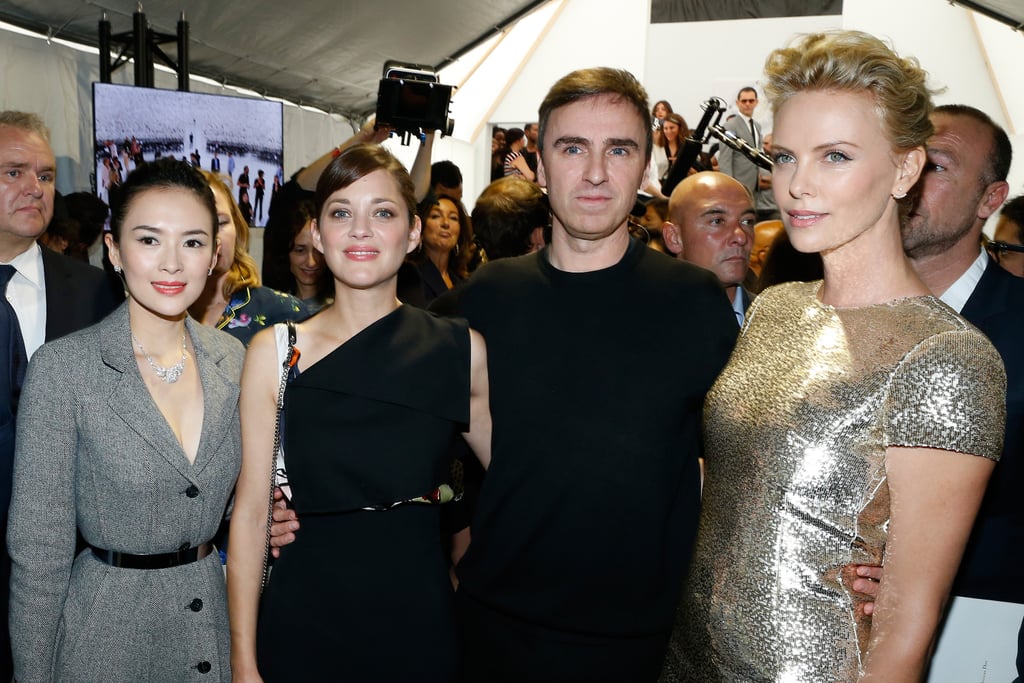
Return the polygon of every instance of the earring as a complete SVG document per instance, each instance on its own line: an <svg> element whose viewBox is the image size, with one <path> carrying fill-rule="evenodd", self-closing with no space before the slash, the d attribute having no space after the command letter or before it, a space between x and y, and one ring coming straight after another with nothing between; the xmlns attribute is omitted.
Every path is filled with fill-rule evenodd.
<svg viewBox="0 0 1024 683"><path fill-rule="evenodd" d="M113 269L116 274L120 274L122 271L121 265L113 265Z"/></svg>
<svg viewBox="0 0 1024 683"><path fill-rule="evenodd" d="M903 191L902 189L898 189L899 194L892 194L893 199L899 200L904 198L907 196L907 192Z"/></svg>
<svg viewBox="0 0 1024 683"><path fill-rule="evenodd" d="M208 269L208 277L211 276L212 276L213 270L212 266L211 268Z"/></svg>

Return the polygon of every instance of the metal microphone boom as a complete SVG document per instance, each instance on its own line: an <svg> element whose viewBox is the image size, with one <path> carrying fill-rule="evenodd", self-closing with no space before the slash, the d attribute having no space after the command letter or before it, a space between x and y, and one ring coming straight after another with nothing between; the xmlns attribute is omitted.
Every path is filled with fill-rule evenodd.
<svg viewBox="0 0 1024 683"><path fill-rule="evenodd" d="M704 113L698 125L685 140L677 159L670 169L662 183L662 191L666 196L670 196L675 187L686 177L704 145L713 136L743 155L759 167L771 171L774 163L764 152L753 147L733 133L724 129L719 123L723 114L726 110L726 104L721 98L711 97L701 105Z"/></svg>
<svg viewBox="0 0 1024 683"><path fill-rule="evenodd" d="M709 132L731 148L741 153L748 158L751 162L764 169L770 171L773 169L773 161L764 152L753 147L730 131L725 130L722 126L716 124L710 127Z"/></svg>
<svg viewBox="0 0 1024 683"><path fill-rule="evenodd" d="M717 123L725 109L725 102L719 98L712 97L701 105L704 113L697 127L691 131L685 140L676 160L671 167L662 183L662 191L666 196L670 196L675 187L687 176L691 167L698 157L707 138L707 130L712 124L712 118Z"/></svg>

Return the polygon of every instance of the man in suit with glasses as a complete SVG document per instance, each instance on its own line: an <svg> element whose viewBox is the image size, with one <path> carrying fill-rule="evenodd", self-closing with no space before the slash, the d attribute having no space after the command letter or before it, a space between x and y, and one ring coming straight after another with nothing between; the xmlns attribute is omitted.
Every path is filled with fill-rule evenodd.
<svg viewBox="0 0 1024 683"><path fill-rule="evenodd" d="M752 116L758 104L757 90L749 86L740 90L737 96L736 105L739 114L728 119L724 125L725 129L746 142L753 148L759 150L763 148L763 138L760 125ZM719 150L719 171L735 178L746 187L755 199L759 190L759 168L744 155L723 144ZM771 193L770 186L765 189Z"/></svg>

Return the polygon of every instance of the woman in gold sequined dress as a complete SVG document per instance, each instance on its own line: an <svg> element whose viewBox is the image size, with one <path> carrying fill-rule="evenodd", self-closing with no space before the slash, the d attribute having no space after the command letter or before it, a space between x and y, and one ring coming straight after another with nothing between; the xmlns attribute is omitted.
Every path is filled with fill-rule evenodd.
<svg viewBox="0 0 1024 683"><path fill-rule="evenodd" d="M771 287L754 301L733 356L706 399L706 480L698 545L664 678L685 681L917 681L926 667L930 643L988 479L1002 446L1005 376L999 356L983 336L930 294L909 265L901 246L898 202L917 180L926 161L924 144L930 135L931 96L917 61L901 58L878 40L860 32L810 35L768 56L766 89L775 112L773 186L789 237L797 250L822 254L824 280ZM850 564L880 564L886 571L872 619L859 614L839 572Z"/></svg>

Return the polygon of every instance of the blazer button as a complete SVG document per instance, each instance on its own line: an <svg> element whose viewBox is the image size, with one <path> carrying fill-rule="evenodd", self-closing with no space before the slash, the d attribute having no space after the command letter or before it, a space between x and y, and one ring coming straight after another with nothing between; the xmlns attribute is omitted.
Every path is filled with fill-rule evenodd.
<svg viewBox="0 0 1024 683"><path fill-rule="evenodd" d="M198 612L202 610L203 606L203 602L200 598L195 598L190 602L189 607L193 612Z"/></svg>
<svg viewBox="0 0 1024 683"><path fill-rule="evenodd" d="M196 668L200 673L205 674L211 671L212 667L208 661L202 661L197 664Z"/></svg>
<svg viewBox="0 0 1024 683"><path fill-rule="evenodd" d="M196 498L200 492L198 487L193 484L188 487L185 492L188 498Z"/></svg>

